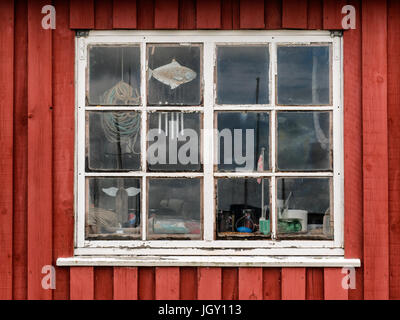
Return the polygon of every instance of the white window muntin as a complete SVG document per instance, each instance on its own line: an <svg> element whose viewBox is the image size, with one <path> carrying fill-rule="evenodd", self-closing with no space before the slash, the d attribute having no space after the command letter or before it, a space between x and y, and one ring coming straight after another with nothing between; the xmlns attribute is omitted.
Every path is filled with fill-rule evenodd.
<svg viewBox="0 0 400 320"><path fill-rule="evenodd" d="M331 37L329 32L320 31L236 31L232 32L210 31L197 31L193 32L183 31L91 31L88 37L76 38L76 88L77 92L76 177L76 254L138 254L175 255L183 254L206 255L328 255L343 255L343 216L344 210L343 195L342 82L341 78L342 68L342 45L340 37ZM186 110L203 112L205 128L213 128L214 111L238 111L242 110L267 111L271 112L271 150L275 150L275 118L277 110L330 110L333 115L333 172L310 172L306 173L284 172L274 173L275 159L271 157L271 172L237 173L218 173L213 171L212 161L205 161L203 172L189 173L152 173L146 172L146 112L151 111ZM275 191L275 177L299 176L304 177L333 177L334 229L334 240L213 240L215 215L214 179L221 176L271 177L270 188ZM146 107L146 43L203 43L204 104L200 107L160 106ZM110 240L85 240L85 179L89 176L121 176L142 177L142 190L141 215L142 240L128 240L124 241ZM147 177L178 177L203 177L203 205L204 227L203 240L167 240L145 240L147 220L146 181ZM142 159L142 171L131 172L85 173L85 110L136 110L141 112L142 122L141 133ZM276 106L275 90L276 60L276 45L288 43L295 45L318 43L332 43L332 106ZM88 44L139 44L141 49L141 105L133 107L110 106L104 107L86 107L86 86L87 48ZM214 72L216 45L221 44L269 44L270 52L270 105L243 106L215 105L215 85ZM204 137L203 150L203 159L213 159L213 137ZM275 211L275 196L271 193L271 214L273 239L276 234Z"/></svg>

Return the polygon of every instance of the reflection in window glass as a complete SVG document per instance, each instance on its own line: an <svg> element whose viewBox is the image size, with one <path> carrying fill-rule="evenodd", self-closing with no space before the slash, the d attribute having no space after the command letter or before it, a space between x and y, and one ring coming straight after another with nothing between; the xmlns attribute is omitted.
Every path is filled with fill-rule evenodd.
<svg viewBox="0 0 400 320"><path fill-rule="evenodd" d="M309 239L324 239L333 237L333 213L331 209L331 178L279 178L277 181L277 197L278 233L283 237L292 235L299 236Z"/></svg>
<svg viewBox="0 0 400 320"><path fill-rule="evenodd" d="M223 171L264 171L269 169L269 113L241 112L222 112L218 114L218 131L219 151L218 170Z"/></svg>
<svg viewBox="0 0 400 320"><path fill-rule="evenodd" d="M201 105L201 46L193 44L189 46L171 45L163 45L149 44L147 53L148 57L148 105Z"/></svg>
<svg viewBox="0 0 400 320"><path fill-rule="evenodd" d="M148 167L150 171L197 171L201 170L200 157L200 117L199 113L167 112L157 112L149 114L149 132L148 134L149 146L147 154L148 156Z"/></svg>
<svg viewBox="0 0 400 320"><path fill-rule="evenodd" d="M139 46L91 46L89 49L89 105L138 105L140 101L140 50Z"/></svg>
<svg viewBox="0 0 400 320"><path fill-rule="evenodd" d="M140 198L141 194L140 179L132 178L121 178L87 178L86 183L86 238L95 239L125 239L138 238L140 235Z"/></svg>
<svg viewBox="0 0 400 320"><path fill-rule="evenodd" d="M268 46L218 46L217 51L217 104L269 104L269 51Z"/></svg>
<svg viewBox="0 0 400 320"><path fill-rule="evenodd" d="M217 224L218 236L223 238L238 237L245 237L270 236L270 214L269 179L243 178L235 178L231 179L225 178L218 179L217 190ZM262 214L262 206L265 209ZM264 195L262 195L262 190L264 190Z"/></svg>
<svg viewBox="0 0 400 320"><path fill-rule="evenodd" d="M148 232L149 238L170 238L193 239L201 239L201 183L200 179L181 178L173 179L149 179L148 204Z"/></svg>
<svg viewBox="0 0 400 320"><path fill-rule="evenodd" d="M279 46L277 50L278 60L278 105L325 105L330 104L330 46Z"/></svg>
<svg viewBox="0 0 400 320"><path fill-rule="evenodd" d="M296 170L300 171L321 170L328 170L332 169L331 152L330 112L280 112L277 114L278 134L278 158L277 165L280 170Z"/></svg>
<svg viewBox="0 0 400 320"><path fill-rule="evenodd" d="M136 112L110 112L87 112L86 128L88 135L88 145L86 146L87 156L87 170L139 170L141 165L140 162L140 113Z"/></svg>

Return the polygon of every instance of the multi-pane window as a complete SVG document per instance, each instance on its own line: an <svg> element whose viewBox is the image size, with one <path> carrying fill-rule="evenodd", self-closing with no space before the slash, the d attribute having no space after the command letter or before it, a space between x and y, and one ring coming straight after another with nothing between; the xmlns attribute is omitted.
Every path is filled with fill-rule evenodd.
<svg viewBox="0 0 400 320"><path fill-rule="evenodd" d="M341 68L341 40L323 32L292 32L276 34L263 32L222 33L206 32L181 33L95 32L77 39L77 247L112 246L136 247L145 242L151 248L179 247L193 250L211 246L220 250L233 248L266 249L276 246L282 247L341 248L343 218Z"/></svg>

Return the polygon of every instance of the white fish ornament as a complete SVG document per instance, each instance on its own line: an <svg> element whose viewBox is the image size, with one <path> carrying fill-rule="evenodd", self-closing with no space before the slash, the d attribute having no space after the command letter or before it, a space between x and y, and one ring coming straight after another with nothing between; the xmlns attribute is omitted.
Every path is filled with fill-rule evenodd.
<svg viewBox="0 0 400 320"><path fill-rule="evenodd" d="M191 70L191 69L181 65L174 59L170 63L163 66L157 68L153 70L149 69L149 81L152 76L157 80L166 85L170 86L171 89L175 89L182 84L187 83L195 79L197 75L195 71Z"/></svg>

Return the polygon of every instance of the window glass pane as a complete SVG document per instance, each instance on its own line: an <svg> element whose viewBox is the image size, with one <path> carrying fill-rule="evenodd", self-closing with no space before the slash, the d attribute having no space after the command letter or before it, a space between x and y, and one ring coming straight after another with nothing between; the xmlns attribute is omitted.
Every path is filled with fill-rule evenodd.
<svg viewBox="0 0 400 320"><path fill-rule="evenodd" d="M217 46L217 104L269 104L269 50L268 46L254 46L249 45L245 46Z"/></svg>
<svg viewBox="0 0 400 320"><path fill-rule="evenodd" d="M149 114L149 130L148 135L149 147L147 152L148 158L148 167L150 171L201 171L200 156L200 113L168 112L156 112Z"/></svg>
<svg viewBox="0 0 400 320"><path fill-rule="evenodd" d="M95 112L87 112L86 125L86 136L87 170L140 170L141 165L140 158L141 149L140 146L140 113L136 112Z"/></svg>
<svg viewBox="0 0 400 320"><path fill-rule="evenodd" d="M220 171L265 171L269 169L269 113L241 112L222 112L217 114L219 150L218 169Z"/></svg>
<svg viewBox="0 0 400 320"><path fill-rule="evenodd" d="M156 44L149 44L148 47L148 105L200 105L202 100L201 95L201 87L202 83L201 66L202 46L197 44L185 45L180 45L170 44L166 45Z"/></svg>
<svg viewBox="0 0 400 320"><path fill-rule="evenodd" d="M278 60L278 105L326 105L330 104L330 46L279 46L277 50Z"/></svg>
<svg viewBox="0 0 400 320"><path fill-rule="evenodd" d="M291 237L311 239L331 239L333 236L333 213L331 209L331 178L279 178L277 181L277 202L278 230L279 238Z"/></svg>
<svg viewBox="0 0 400 320"><path fill-rule="evenodd" d="M277 166L280 170L284 170L288 171L293 170L303 171L328 170L332 169L332 164L331 149L332 147L330 123L331 121L329 112L278 112L277 117L278 131L277 129L278 139L277 143L278 149L278 157Z"/></svg>
<svg viewBox="0 0 400 320"><path fill-rule="evenodd" d="M201 179L195 179L185 178L163 179L149 179L148 204L148 238L153 239L169 238L188 239L201 239L201 215L202 209L201 198Z"/></svg>
<svg viewBox="0 0 400 320"><path fill-rule="evenodd" d="M140 46L89 46L89 105L138 105L140 102Z"/></svg>
<svg viewBox="0 0 400 320"><path fill-rule="evenodd" d="M140 237L140 204L141 192L140 179L134 178L86 178L86 239L134 239Z"/></svg>
<svg viewBox="0 0 400 320"><path fill-rule="evenodd" d="M243 178L220 178L217 183L217 223L218 237L221 239L240 237L252 238L263 237L269 237L270 233L270 204L269 179ZM264 190L264 196L262 196L262 190ZM263 215L261 210L264 207Z"/></svg>

